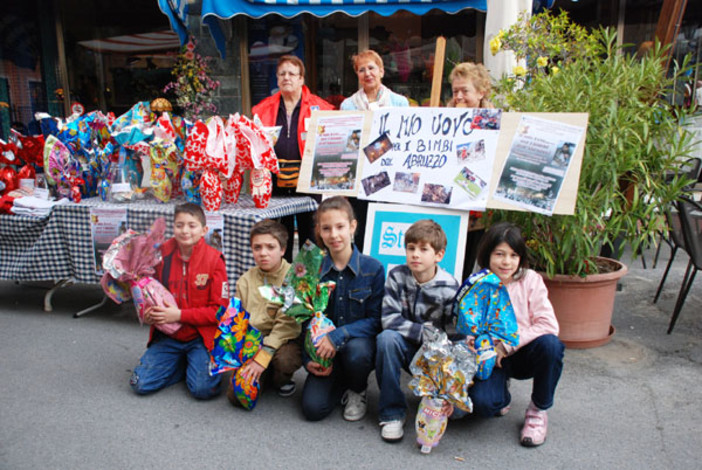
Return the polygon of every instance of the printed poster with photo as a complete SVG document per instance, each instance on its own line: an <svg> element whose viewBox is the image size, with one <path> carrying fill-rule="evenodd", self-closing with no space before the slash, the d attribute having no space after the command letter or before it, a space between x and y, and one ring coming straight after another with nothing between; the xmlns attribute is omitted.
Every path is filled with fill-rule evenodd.
<svg viewBox="0 0 702 470"><path fill-rule="evenodd" d="M499 137L502 112L498 109L438 108L392 108L387 110L381 109L374 112L369 141L360 156L364 160L358 197L361 199L455 209L485 211Z"/></svg>
<svg viewBox="0 0 702 470"><path fill-rule="evenodd" d="M500 201L534 212L552 215L557 202L567 173L584 132L586 128L529 116L522 116L513 139L508 156L503 166L493 198Z"/></svg>
<svg viewBox="0 0 702 470"><path fill-rule="evenodd" d="M206 220L208 232L205 235L205 239L206 243L220 252L223 253L224 247L224 218L223 213L206 211Z"/></svg>
<svg viewBox="0 0 702 470"><path fill-rule="evenodd" d="M436 208L404 206L393 204L369 203L364 245L370 249L369 255L378 260L383 264L387 272L395 266L406 263L406 256L404 234L414 222L424 219L432 219L442 227L447 237L447 246L445 255L439 265L454 276L458 281L462 281L462 276L465 253L465 246L469 217L467 212L450 211Z"/></svg>
<svg viewBox="0 0 702 470"><path fill-rule="evenodd" d="M104 272L102 265L102 258L114 239L127 231L127 211L126 207L112 208L90 207L90 222L96 273L101 276Z"/></svg>
<svg viewBox="0 0 702 470"><path fill-rule="evenodd" d="M358 160L361 149L361 139L364 120L364 114L342 114L334 115L325 114L318 117L315 128L308 131L314 133L313 161L309 183L309 190L314 192L321 191L355 191L357 187Z"/></svg>

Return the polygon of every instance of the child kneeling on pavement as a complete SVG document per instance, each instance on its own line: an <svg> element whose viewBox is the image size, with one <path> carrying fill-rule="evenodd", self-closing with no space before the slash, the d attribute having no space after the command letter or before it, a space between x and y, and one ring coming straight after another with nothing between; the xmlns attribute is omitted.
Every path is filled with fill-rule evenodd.
<svg viewBox="0 0 702 470"><path fill-rule="evenodd" d="M288 235L287 229L278 222L268 219L256 222L250 233L250 242L255 265L239 278L236 284L236 296L242 301L242 306L250 315L249 324L260 331L263 337L262 346L251 361L244 365L240 375L249 382L262 382L261 386L270 382L280 395L285 397L293 395L295 391L295 383L292 379L294 372L302 366L300 345L297 340L301 330L294 318L287 316L276 306L270 305L259 292L259 287L265 285L281 286L290 265L283 257L286 250ZM231 403L237 405L239 402L234 393L234 388L230 379L227 388L227 397Z"/></svg>
<svg viewBox="0 0 702 470"><path fill-rule="evenodd" d="M161 248L162 260L156 267L154 276L174 295L177 305L155 306L146 310L143 321L151 326L148 347L131 377L130 384L136 394L146 394L154 392L185 379L188 390L197 399L208 399L220 394L221 376L209 376L210 354L214 345L214 337L218 322L216 313L220 306L226 306L229 299L227 277L224 258L220 252L206 244L204 237L207 231L205 214L200 206L190 203L176 206L174 217L174 237L165 242ZM181 328L169 336L154 327L178 322L182 324Z"/></svg>
<svg viewBox="0 0 702 470"><path fill-rule="evenodd" d="M528 249L519 227L506 221L491 226L482 239L477 258L480 267L489 269L498 276L508 291L518 324L519 344L515 347L497 341L495 348L497 354L496 365L491 374L486 380L476 380L468 391L474 406L473 413L481 417L503 416L510 410L511 396L509 389L509 378L521 380L533 378L531 400L526 410L524 422L520 435L520 443L528 448L542 445L546 439L548 423L547 410L553 406L555 393L563 367L564 344L558 339L559 326L542 277L528 267ZM455 408L451 419L463 417L466 413ZM475 338L468 336L467 340L473 347Z"/></svg>
<svg viewBox="0 0 702 470"><path fill-rule="evenodd" d="M377 338L376 376L380 390L379 413L381 436L385 441L394 442L402 440L407 410L407 402L400 381L402 369L409 371L409 365L422 342L422 332L425 325L431 325L445 330L451 323L453 301L459 285L453 276L438 265L445 253L447 242L446 236L441 226L432 220L421 220L414 223L405 233L406 264L397 266L390 271L386 282L381 317L383 330Z"/></svg>

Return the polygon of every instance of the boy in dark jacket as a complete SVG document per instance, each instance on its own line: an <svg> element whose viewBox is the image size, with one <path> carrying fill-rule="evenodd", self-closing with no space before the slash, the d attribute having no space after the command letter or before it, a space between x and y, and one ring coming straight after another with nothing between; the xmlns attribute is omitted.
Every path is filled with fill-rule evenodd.
<svg viewBox="0 0 702 470"><path fill-rule="evenodd" d="M155 306L145 311L144 322L151 325L148 347L131 377L130 385L137 394L146 394L154 392L185 379L188 390L197 399L209 399L219 394L221 375L209 376L210 356L218 323L216 313L220 306L226 306L229 298L227 278L224 257L220 252L206 244L204 237L207 231L205 214L199 205L189 203L176 206L174 217L174 237L165 242L161 249L163 259L156 267L155 277L174 295L177 305ZM181 328L171 335L167 335L156 329L154 325L181 322Z"/></svg>

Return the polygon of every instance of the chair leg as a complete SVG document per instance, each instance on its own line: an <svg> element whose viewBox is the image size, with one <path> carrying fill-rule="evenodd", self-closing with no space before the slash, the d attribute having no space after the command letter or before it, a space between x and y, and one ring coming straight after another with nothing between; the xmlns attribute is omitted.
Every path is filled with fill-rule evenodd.
<svg viewBox="0 0 702 470"><path fill-rule="evenodd" d="M656 303L659 298L661 292L672 264L678 248L677 246L674 246L671 251L671 255L661 280L658 287L657 291L653 300L653 303Z"/></svg>
<svg viewBox="0 0 702 470"><path fill-rule="evenodd" d="M685 300L694 281L698 269L694 267L692 259L691 261L690 259L681 288L667 332L670 335L675 325Z"/></svg>
<svg viewBox="0 0 702 470"><path fill-rule="evenodd" d="M660 239L656 249L653 261L652 269L656 269L658 260L659 258L661 247L663 240L661 236L661 241Z"/></svg>

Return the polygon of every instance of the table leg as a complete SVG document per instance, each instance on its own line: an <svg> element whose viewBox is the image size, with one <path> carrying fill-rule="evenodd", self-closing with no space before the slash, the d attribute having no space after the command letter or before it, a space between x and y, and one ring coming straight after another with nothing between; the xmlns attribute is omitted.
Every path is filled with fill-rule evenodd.
<svg viewBox="0 0 702 470"><path fill-rule="evenodd" d="M46 292L44 299L44 312L50 312L54 310L51 303L52 297L56 290L64 286L69 283L70 283L71 279L63 279L57 283L51 288Z"/></svg>
<svg viewBox="0 0 702 470"><path fill-rule="evenodd" d="M74 318L78 318L86 314L98 309L103 306L107 303L108 297L104 294L102 299L99 303L89 307L74 314Z"/></svg>

